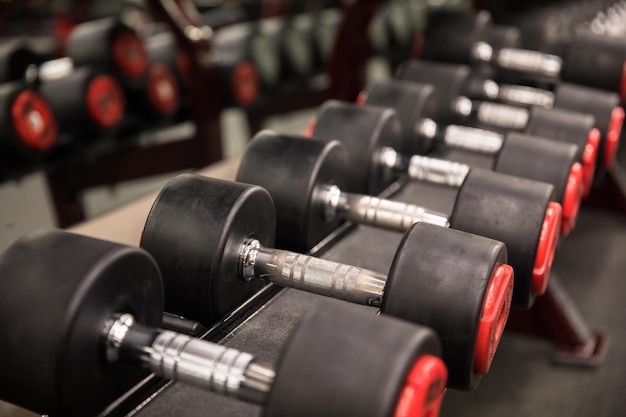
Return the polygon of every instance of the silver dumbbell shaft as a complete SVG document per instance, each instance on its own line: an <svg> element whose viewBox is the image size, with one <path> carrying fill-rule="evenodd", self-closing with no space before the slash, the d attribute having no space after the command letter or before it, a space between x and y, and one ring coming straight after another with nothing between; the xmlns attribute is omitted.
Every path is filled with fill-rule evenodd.
<svg viewBox="0 0 626 417"><path fill-rule="evenodd" d="M500 151L504 142L504 138L502 134L488 130L458 125L453 125L441 126L431 119L426 118L421 120L417 125L417 132L423 140L435 140L453 148L462 149L487 154L494 154Z"/></svg>
<svg viewBox="0 0 626 417"><path fill-rule="evenodd" d="M245 401L262 404L270 390L275 376L274 370L270 365L257 360L250 354L178 333L147 328L136 323L131 314L121 314L111 319L105 328L106 355L109 362L116 362L126 354L146 365L152 372L161 377L181 382L224 395L238 398ZM134 337L129 336L134 333Z"/></svg>
<svg viewBox="0 0 626 417"><path fill-rule="evenodd" d="M324 207L324 217L328 222L339 216L354 223L363 224L404 232L413 224L422 222L449 228L449 222L446 215L418 205L389 200L367 195L342 192L336 185L324 187L322 193L321 200Z"/></svg>
<svg viewBox="0 0 626 417"><path fill-rule="evenodd" d="M380 162L384 167L408 174L410 178L417 180L454 187L460 187L469 173L470 169L468 165L450 161L416 155L410 156L399 154L391 148L384 148L381 152Z"/></svg>
<svg viewBox="0 0 626 417"><path fill-rule="evenodd" d="M381 306L384 288L387 279L385 275L365 269L321 259L288 251L267 248L263 248L256 239L250 239L242 248L240 254L241 275L246 280L258 278L287 287L299 289L326 296L365 305Z"/></svg>
<svg viewBox="0 0 626 417"><path fill-rule="evenodd" d="M478 122L507 129L520 130L524 129L527 125L530 117L530 113L528 109L505 104L486 102L475 101L471 100L466 97L458 97L452 105L452 110L457 114L466 118L474 114Z"/></svg>
<svg viewBox="0 0 626 417"><path fill-rule="evenodd" d="M550 109L554 107L555 98L554 93L546 90L526 86L509 84L501 84L499 88L497 99L510 104L519 104L527 106L536 106Z"/></svg>
<svg viewBox="0 0 626 417"><path fill-rule="evenodd" d="M536 74L553 78L560 74L563 64L562 59L557 56L548 54L542 52L515 48L503 48L495 51L490 45L484 42L479 42L473 47L472 54L473 58L481 62L487 63L506 70L517 71L527 73Z"/></svg>

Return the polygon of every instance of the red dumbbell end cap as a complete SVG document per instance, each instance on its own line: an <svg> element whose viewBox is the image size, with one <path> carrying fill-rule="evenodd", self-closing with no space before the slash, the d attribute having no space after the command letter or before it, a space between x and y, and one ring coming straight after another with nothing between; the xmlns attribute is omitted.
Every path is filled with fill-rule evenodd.
<svg viewBox="0 0 626 417"><path fill-rule="evenodd" d="M26 147L40 152L44 152L51 148L56 141L58 128L53 114L46 101L34 91L30 90L23 90L14 99L11 105L11 117L14 130L18 138Z"/></svg>
<svg viewBox="0 0 626 417"><path fill-rule="evenodd" d="M560 204L556 202L550 202L546 211L538 243L533 272L533 279L531 288L533 295L538 296L544 294L547 288L551 269L560 233L562 214L562 208Z"/></svg>
<svg viewBox="0 0 626 417"><path fill-rule="evenodd" d="M362 90L358 95L356 99L355 100L355 104L360 107L366 104L368 97L368 92L364 90Z"/></svg>
<svg viewBox="0 0 626 417"><path fill-rule="evenodd" d="M582 164L583 170L583 196L586 197L590 193L596 166L601 137L599 130L594 128L589 131L586 144L583 150Z"/></svg>
<svg viewBox="0 0 626 417"><path fill-rule="evenodd" d="M500 264L494 269L484 297L481 316L479 322L475 348L474 363L474 372L478 374L483 375L488 372L502 335L507 321L511 305L513 289L514 275L512 267L506 264Z"/></svg>
<svg viewBox="0 0 626 417"><path fill-rule="evenodd" d="M446 367L441 359L435 356L429 355L425 355L418 359L409 373L406 379L406 383L401 392L395 412L393 417L437 417L439 414L442 398L445 391L448 373Z"/></svg>
<svg viewBox="0 0 626 417"><path fill-rule="evenodd" d="M140 38L132 32L126 31L120 31L113 42L113 56L115 63L121 72L127 77L134 79L141 77L148 71L148 54Z"/></svg>
<svg viewBox="0 0 626 417"><path fill-rule="evenodd" d="M260 81L258 73L255 67L250 62L242 61L236 65L233 71L231 81L235 99L238 105L245 107L253 103L258 97Z"/></svg>
<svg viewBox="0 0 626 417"><path fill-rule="evenodd" d="M179 107L180 101L178 84L174 75L166 65L161 63L157 63L152 65L149 71L147 88L149 98L157 111L163 115L172 115Z"/></svg>
<svg viewBox="0 0 626 417"><path fill-rule="evenodd" d="M613 164L619 145L621 133L625 115L624 110L620 107L615 107L612 111L609 125L607 130L607 134L605 139L604 154L604 163L605 167L609 167Z"/></svg>
<svg viewBox="0 0 626 417"><path fill-rule="evenodd" d="M123 116L125 105L125 100L123 91L116 80L112 77L107 75L98 75L91 80L87 88L86 103L89 114L97 125L106 128L115 126L119 124Z"/></svg>
<svg viewBox="0 0 626 417"><path fill-rule="evenodd" d="M580 163L573 164L568 178L562 204L562 212L561 235L566 236L574 229L583 193L583 183L582 185L583 170Z"/></svg>

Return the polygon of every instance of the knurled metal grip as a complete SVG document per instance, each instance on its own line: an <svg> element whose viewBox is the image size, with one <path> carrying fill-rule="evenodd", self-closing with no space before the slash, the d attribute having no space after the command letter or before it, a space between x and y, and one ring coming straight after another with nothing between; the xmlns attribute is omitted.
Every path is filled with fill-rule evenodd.
<svg viewBox="0 0 626 417"><path fill-rule="evenodd" d="M454 187L460 187L469 173L470 169L468 165L455 162L414 155L410 158L407 171L410 178L417 180L446 185Z"/></svg>
<svg viewBox="0 0 626 417"><path fill-rule="evenodd" d="M163 331L157 336L152 345L152 351L149 361L150 368L156 374L165 378L183 382L228 396L239 397L240 386L246 370L254 358L252 355L184 335L168 331Z"/></svg>
<svg viewBox="0 0 626 417"><path fill-rule="evenodd" d="M480 123L482 123L507 129L522 130L527 126L530 115L528 109L515 107L508 105L486 102L482 102L477 105L476 112L477 118Z"/></svg>
<svg viewBox="0 0 626 417"><path fill-rule="evenodd" d="M477 60L495 65L503 69L528 73L538 74L550 77L556 77L560 74L562 67L562 60L558 56L547 54L541 52L514 48L504 48L494 51L491 46L483 42L479 42L473 47L472 56Z"/></svg>
<svg viewBox="0 0 626 417"><path fill-rule="evenodd" d="M449 222L446 215L417 205L383 199L372 196L342 192L338 186L332 185L324 187L321 199L323 206L323 216L327 221L331 221L339 215L344 219L359 224L364 224L404 232L413 224L423 222L449 228Z"/></svg>
<svg viewBox="0 0 626 417"><path fill-rule="evenodd" d="M148 365L151 371L163 378L178 381L227 396L235 397L250 402L263 403L270 390L276 373L270 365L256 361L253 355L220 345L171 331L152 329L136 324L132 314L121 314L112 317L104 331L107 360L112 363L119 361L125 345L126 359L130 356ZM147 339L139 335L147 335L151 336Z"/></svg>
<svg viewBox="0 0 626 417"><path fill-rule="evenodd" d="M444 129L443 138L443 143L451 147L463 149L488 154L495 154L501 150L503 143L503 136L499 133L482 129L456 125L449 125Z"/></svg>
<svg viewBox="0 0 626 417"><path fill-rule="evenodd" d="M253 278L260 278L282 286L304 290L321 295L361 304L373 306L380 306L382 301L383 293L387 278L385 275L365 269L321 259L310 256L282 250L262 248L255 239L251 239L243 245L250 246L248 250L242 249L241 254L245 254L246 259L240 259L242 275L244 272L244 265L253 265ZM244 276L244 280L251 277Z"/></svg>
<svg viewBox="0 0 626 417"><path fill-rule="evenodd" d="M530 106L537 106L550 109L550 108L554 107L555 96L552 92L545 90L527 86L506 84L501 84L497 98L502 101L511 104L520 104Z"/></svg>
<svg viewBox="0 0 626 417"><path fill-rule="evenodd" d="M340 210L347 220L357 223L365 224L404 232L413 224L422 222L436 225L448 228L450 224L446 215L417 205L377 198L372 196L344 193L347 205Z"/></svg>

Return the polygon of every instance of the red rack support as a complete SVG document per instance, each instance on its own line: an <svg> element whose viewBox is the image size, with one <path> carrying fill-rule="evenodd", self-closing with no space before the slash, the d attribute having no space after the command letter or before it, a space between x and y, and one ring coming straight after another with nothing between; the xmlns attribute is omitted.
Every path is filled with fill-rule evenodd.
<svg viewBox="0 0 626 417"><path fill-rule="evenodd" d="M607 334L600 330L592 328L587 322L556 276L553 273L546 293L542 296L537 298L533 307L528 311L512 310L507 325L507 329L517 332L545 339L553 343L555 347L554 362L561 364L590 367L594 367L601 364L605 356L608 340Z"/></svg>

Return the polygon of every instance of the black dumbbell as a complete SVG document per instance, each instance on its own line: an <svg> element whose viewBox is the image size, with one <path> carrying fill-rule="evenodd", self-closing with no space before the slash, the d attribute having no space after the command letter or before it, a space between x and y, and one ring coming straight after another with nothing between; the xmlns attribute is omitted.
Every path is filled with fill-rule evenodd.
<svg viewBox="0 0 626 417"><path fill-rule="evenodd" d="M597 34L588 28L579 28L566 48L564 58L535 51L512 48L495 49L486 41L484 31L491 26L491 15L485 11L475 14L452 11L436 11L429 16L420 58L459 63L487 63L503 71L529 74L541 81L555 81L559 76L562 80L619 93L623 101L624 97L623 67L626 57L626 46L620 38Z"/></svg>
<svg viewBox="0 0 626 417"><path fill-rule="evenodd" d="M0 155L9 160L14 158L40 160L50 151L57 141L58 126L55 117L46 100L30 87L21 82L16 82L0 84Z"/></svg>
<svg viewBox="0 0 626 417"><path fill-rule="evenodd" d="M173 179L162 189L149 214L141 239L141 247L153 255L163 275L165 291L165 310L209 325L231 311L268 282L360 304L378 307L382 313L432 327L442 339L443 358L450 372L448 386L463 389L472 389L479 381L481 375L487 372L501 336L508 313L513 285L512 268L506 264L506 249L503 243L465 233L424 224L415 224L408 231L398 248L388 276L369 270L283 250L271 249L276 228L273 202L268 192L261 187L186 174ZM322 223L315 216L311 216L311 222Z"/></svg>
<svg viewBox="0 0 626 417"><path fill-rule="evenodd" d="M259 75L252 63L242 58L239 50L235 53L217 48L213 65L216 69L221 79L221 89L224 106L236 106L245 107L255 102L259 92ZM151 61L165 64L175 77L176 83L181 91L186 91L190 82L189 63L187 55L181 50L179 50L174 37L170 32L166 31L148 35L143 38Z"/></svg>
<svg viewBox="0 0 626 417"><path fill-rule="evenodd" d="M61 58L45 62L37 68L38 91L48 102L58 122L60 131L71 133L82 140L89 140L97 132L101 133L113 130L120 124L124 115L126 102L124 91L116 79L111 75L92 66L74 67L70 58Z"/></svg>
<svg viewBox="0 0 626 417"><path fill-rule="evenodd" d="M170 331L158 329L163 311L163 288L159 271L151 257L143 250L60 231L49 231L30 235L13 244L0 259L0 291L5 297L0 306L0 330L6 337L0 348L3 377L0 383L0 398L41 413L68 416L94 416L139 382L148 370L161 377L265 406L265 416L390 416L407 416L429 412L437 416L446 381L446 367L440 359L440 345L432 330L384 317L377 317L338 303L330 303L319 310L308 312L292 334L276 369L251 354ZM298 389L297 381L306 379L306 389ZM374 341L370 340L372 333L380 337Z"/></svg>
<svg viewBox="0 0 626 417"><path fill-rule="evenodd" d="M404 63L399 70L399 78L435 85L438 90L448 94L450 100L462 96L472 99L496 100L505 103L529 107L558 108L570 111L589 114L595 117L595 127L600 133L602 138L598 154L608 167L613 161L619 142L625 112L619 105L619 97L614 93L569 83L558 83L552 91L527 86L511 84L499 84L484 75L472 71L468 66L415 60ZM533 113L528 116L522 111L522 115L515 119L533 118ZM512 109L505 113L515 117L516 112ZM512 123L498 118L497 123ZM449 85L457 85L455 89L449 89ZM531 119L529 128L533 128L534 124Z"/></svg>
<svg viewBox="0 0 626 417"><path fill-rule="evenodd" d="M437 184L439 193L446 189L451 198L442 209L449 213L449 221L452 228L502 241L507 245L510 264L516 273L513 305L523 308L532 306L535 296L544 293L547 284L558 237L562 211L560 205L554 201L554 189L552 185L476 168L471 168L467 165L428 157L399 155L394 149L401 139L401 125L396 113L392 109L369 106L359 107L353 104L330 101L321 107L311 137L327 141L338 139L344 144L349 156L349 167L344 175L348 180L348 190L377 194L400 172L405 173L416 182L427 184ZM429 206L428 196L416 196L421 205ZM369 178L377 178L370 183Z"/></svg>
<svg viewBox="0 0 626 417"><path fill-rule="evenodd" d="M174 75L181 90L187 87L189 82L189 71L187 57L185 53L179 49L175 37L170 31L164 30L156 30L158 31L142 34L142 40L144 44L150 61L153 62L161 62L167 65L170 70Z"/></svg>
<svg viewBox="0 0 626 417"><path fill-rule="evenodd" d="M426 5L418 2L414 2L403 0L394 0L380 6L370 22L368 30L368 35L370 46L377 54L384 55L393 55L399 52L403 55L408 55L407 51L413 40L415 32L423 28L426 18Z"/></svg>
<svg viewBox="0 0 626 417"><path fill-rule="evenodd" d="M137 87L144 84L148 74L149 64L148 54L142 41L135 31L128 26L115 19L101 19L80 24L75 27L68 37L66 45L67 55L73 62L76 67L87 65L97 66L112 72L122 83L125 87L132 86Z"/></svg>
<svg viewBox="0 0 626 417"><path fill-rule="evenodd" d="M278 48L271 38L260 32L253 23L244 22L219 29L215 32L214 47L217 55L226 63L232 62L234 67L239 62L246 62L249 67L254 69L258 77L261 93L265 94L273 92L277 89L281 79L281 67Z"/></svg>
<svg viewBox="0 0 626 417"><path fill-rule="evenodd" d="M580 152L576 145L557 142L540 137L515 132L501 133L465 126L439 124L429 117L433 112L437 99L434 88L430 85L425 85L400 81L373 84L368 92L360 95L362 104L394 108L402 124L402 146L397 150L410 155L434 152L431 156L449 159L496 171L501 173L544 182L554 185L556 196L563 209L562 234L567 235L574 227L580 203L583 177L584 171L580 163L576 162Z"/></svg>
<svg viewBox="0 0 626 417"><path fill-rule="evenodd" d="M127 91L130 111L139 115L143 118L156 121L162 121L164 118L172 116L177 112L180 106L180 94L179 85L176 77L168 65L164 62L157 61L149 63L146 79L146 83L136 88L129 88Z"/></svg>
<svg viewBox="0 0 626 417"><path fill-rule="evenodd" d="M440 67L434 72L430 71L427 65L415 61L405 63L398 71L398 78L402 80L433 84L439 97L439 101L434 110L434 118L438 121L454 123L459 120L504 131L513 130L578 145L577 159L583 166L583 182L585 193L589 192L592 182L596 164L601 133L594 126L596 121L592 115L557 109L534 108L529 109L496 103L472 100L463 95L471 72L468 67L456 66ZM486 83L489 89L497 90L497 84Z"/></svg>

